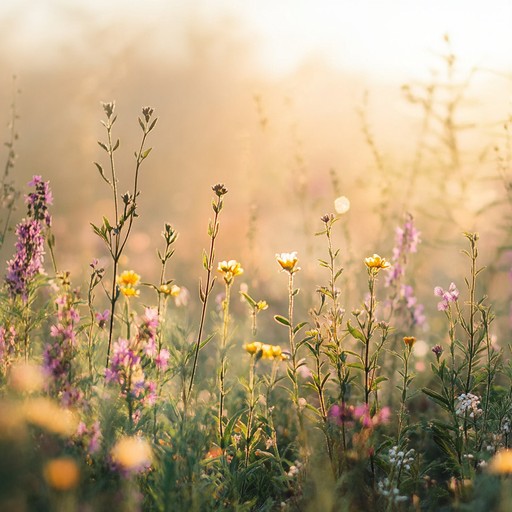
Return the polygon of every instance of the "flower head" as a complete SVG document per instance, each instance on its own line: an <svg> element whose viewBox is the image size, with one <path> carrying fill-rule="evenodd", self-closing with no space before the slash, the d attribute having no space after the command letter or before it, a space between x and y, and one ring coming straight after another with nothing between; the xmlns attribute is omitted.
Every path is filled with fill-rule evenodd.
<svg viewBox="0 0 512 512"><path fill-rule="evenodd" d="M457 301L459 296L459 292L455 284L452 282L450 285L448 290L445 290L439 286L434 288L434 293L436 296L441 297L441 301L438 303L437 307L439 311L445 311L449 309L449 304Z"/></svg>
<svg viewBox="0 0 512 512"><path fill-rule="evenodd" d="M161 284L159 288L159 292L165 295L170 296L176 297L180 295L181 289L179 286L172 284L173 285L165 284Z"/></svg>
<svg viewBox="0 0 512 512"><path fill-rule="evenodd" d="M64 491L72 489L78 485L80 477L80 471L76 462L71 457L62 457L49 460L45 465L43 471L44 478L49 486L58 491Z"/></svg>
<svg viewBox="0 0 512 512"><path fill-rule="evenodd" d="M276 254L276 258L278 263L279 263L283 270L288 272L291 274L297 272L301 268L296 266L298 261L297 251L294 251L290 253L284 253Z"/></svg>
<svg viewBox="0 0 512 512"><path fill-rule="evenodd" d="M411 350L413 346L416 342L416 338L412 336L405 336L407 337L403 337L403 339L404 343L409 350Z"/></svg>
<svg viewBox="0 0 512 512"><path fill-rule="evenodd" d="M382 269L389 269L391 266L389 262L384 258L380 257L378 254L374 254L373 256L365 258L365 264L368 268L369 272L375 275Z"/></svg>
<svg viewBox="0 0 512 512"><path fill-rule="evenodd" d="M284 353L279 345L275 345L265 344L258 341L254 341L244 345L244 348L249 354L258 356L258 358L273 360L280 360L280 361L288 359L288 355Z"/></svg>
<svg viewBox="0 0 512 512"><path fill-rule="evenodd" d="M117 277L116 281L119 286L120 292L126 297L137 297L140 295L140 291L135 288L140 283L140 276L132 270L127 270L129 271L124 271L121 275Z"/></svg>
<svg viewBox="0 0 512 512"><path fill-rule="evenodd" d="M235 277L242 274L244 271L240 263L235 260L231 260L227 261L223 261L219 262L218 267L218 271L223 274L223 278L227 285L230 285Z"/></svg>
<svg viewBox="0 0 512 512"><path fill-rule="evenodd" d="M125 471L130 472L139 472L149 467L151 464L153 456L150 444L144 439L140 437L129 437L127 436L122 438L116 443L111 452L112 460Z"/></svg>
<svg viewBox="0 0 512 512"><path fill-rule="evenodd" d="M489 472L497 474L512 474L512 449L503 449L498 451L491 460L489 466Z"/></svg>

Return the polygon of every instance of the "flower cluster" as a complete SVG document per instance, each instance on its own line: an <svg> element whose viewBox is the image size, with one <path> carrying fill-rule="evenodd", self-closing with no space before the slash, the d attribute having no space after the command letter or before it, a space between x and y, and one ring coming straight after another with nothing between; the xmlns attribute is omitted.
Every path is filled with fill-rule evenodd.
<svg viewBox="0 0 512 512"><path fill-rule="evenodd" d="M55 301L57 309L57 324L51 326L50 331L50 336L52 341L46 344L43 354L43 361L45 372L49 376L51 389L56 393L60 394L62 401L64 405L69 405L77 402L80 397L80 393L72 386L72 368L75 355L76 337L75 329L79 322L80 316L73 304L74 300L73 296L69 294L61 294Z"/></svg>
<svg viewBox="0 0 512 512"><path fill-rule="evenodd" d="M448 310L450 303L457 301L459 296L459 292L455 284L452 282L450 285L448 290L445 290L439 286L435 287L434 292L435 296L441 297L441 301L438 303L437 308L440 311L444 311Z"/></svg>
<svg viewBox="0 0 512 512"><path fill-rule="evenodd" d="M36 220L23 220L18 225L16 229L17 242L15 243L16 252L13 258L7 262L7 271L5 279L9 295L12 299L20 295L25 302L28 299L29 287L35 276L44 272L43 268L44 256L44 240L41 223Z"/></svg>
<svg viewBox="0 0 512 512"><path fill-rule="evenodd" d="M406 309L409 313L412 327L416 326L420 327L425 325L426 319L424 305L419 303L414 293L413 287L409 285L402 285L400 288L400 297L404 304Z"/></svg>
<svg viewBox="0 0 512 512"><path fill-rule="evenodd" d="M464 393L456 398L457 402L455 406L455 411L457 415L464 415L469 413L469 417L474 419L480 416L484 412L480 408L480 398L474 394L468 393L466 394Z"/></svg>
<svg viewBox="0 0 512 512"><path fill-rule="evenodd" d="M401 495L399 489L392 485L388 478L382 479L384 480L379 480L378 485L378 492L383 496L389 499L394 503L397 504L401 502L407 501L407 496Z"/></svg>
<svg viewBox="0 0 512 512"><path fill-rule="evenodd" d="M44 182L41 176L35 175L27 185L35 187L35 191L30 193L25 196L25 201L28 207L28 217L44 223L47 227L51 227L51 216L48 210L48 206L53 204L53 196L49 186L49 182Z"/></svg>
<svg viewBox="0 0 512 512"><path fill-rule="evenodd" d="M368 403L356 406L348 405L343 402L339 405L332 405L328 413L329 418L340 426L344 424L352 424L356 421L361 423L364 428L370 428L378 426L378 425L388 423L391 415L391 411L389 407L384 407L377 412L372 417Z"/></svg>
<svg viewBox="0 0 512 512"><path fill-rule="evenodd" d="M84 447L89 455L92 455L97 452L100 448L102 439L102 435L99 421L95 421L89 428L82 420L78 425L77 430L75 436L75 442L79 444Z"/></svg>
<svg viewBox="0 0 512 512"><path fill-rule="evenodd" d="M414 460L415 450L410 448L407 452L398 449L398 446L394 446L388 451L389 458L389 462L398 469L404 468L405 470L409 471Z"/></svg>
<svg viewBox="0 0 512 512"><path fill-rule="evenodd" d="M277 345L264 344L258 341L254 341L245 345L244 348L249 354L254 355L263 359L282 360L288 359L288 355L282 351L281 347Z"/></svg>
<svg viewBox="0 0 512 512"><path fill-rule="evenodd" d="M140 295L140 291L136 288L140 281L140 275L136 274L133 270L129 270L123 272L119 277L118 275L116 281L119 287L121 293L126 297L137 297Z"/></svg>

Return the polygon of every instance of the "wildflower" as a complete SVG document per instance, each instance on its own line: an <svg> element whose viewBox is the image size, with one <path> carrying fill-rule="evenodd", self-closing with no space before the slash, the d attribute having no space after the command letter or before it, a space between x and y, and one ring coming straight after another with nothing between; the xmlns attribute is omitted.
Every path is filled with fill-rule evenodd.
<svg viewBox="0 0 512 512"><path fill-rule="evenodd" d="M483 411L480 408L480 398L474 394L468 393L466 394L464 393L456 398L457 402L455 407L455 411L457 415L464 415L468 413L470 418L475 419L481 415Z"/></svg>
<svg viewBox="0 0 512 512"><path fill-rule="evenodd" d="M223 261L219 262L218 267L218 271L223 274L224 281L228 285L230 285L235 277L242 274L244 271L240 263L235 260L231 260L227 261Z"/></svg>
<svg viewBox="0 0 512 512"><path fill-rule="evenodd" d="M9 381L10 387L20 392L28 393L32 393L40 391L44 388L45 378L43 370L41 366L31 363L21 363L12 366L9 375Z"/></svg>
<svg viewBox="0 0 512 512"><path fill-rule="evenodd" d="M82 420L78 425L75 435L75 442L79 442L81 446L85 447L85 448L90 455L94 454L99 450L102 438L103 437L101 432L100 425L99 421L95 421L89 428Z"/></svg>
<svg viewBox="0 0 512 512"><path fill-rule="evenodd" d="M412 322L412 326L423 326L426 321L426 317L424 313L424 305L418 303L417 299L414 295L414 291L412 286L408 285L402 285L400 289L400 298L405 302L405 306L410 313Z"/></svg>
<svg viewBox="0 0 512 512"><path fill-rule="evenodd" d="M110 310L107 309L102 313L97 312L95 315L95 318L98 324L99 328L104 328L109 319L110 315Z"/></svg>
<svg viewBox="0 0 512 512"><path fill-rule="evenodd" d="M35 187L35 191L30 193L25 197L25 201L28 206L28 216L32 219L45 223L49 228L51 225L51 216L48 210L48 206L53 204L53 196L49 186L49 182L44 182L41 176L35 175L28 184L28 186Z"/></svg>
<svg viewBox="0 0 512 512"><path fill-rule="evenodd" d="M159 288L159 292L165 295L169 296L178 297L181 291L180 287L176 285L162 284Z"/></svg>
<svg viewBox="0 0 512 512"><path fill-rule="evenodd" d="M489 472L497 474L512 474L512 449L502 449L496 453L489 463Z"/></svg>
<svg viewBox="0 0 512 512"><path fill-rule="evenodd" d="M393 446L388 452L389 458L389 462L395 466L398 469L404 468L408 471L410 470L411 466L415 459L414 458L415 450L411 449L406 452L398 449L398 446Z"/></svg>
<svg viewBox="0 0 512 512"><path fill-rule="evenodd" d="M112 461L125 471L130 472L139 472L148 468L151 464L153 456L150 444L143 438L134 436L132 437L126 436L119 440L111 450Z"/></svg>
<svg viewBox="0 0 512 512"><path fill-rule="evenodd" d="M296 250L290 253L284 253L276 254L276 258L283 270L288 272L292 274L300 270L300 267L297 267L298 258Z"/></svg>
<svg viewBox="0 0 512 512"><path fill-rule="evenodd" d="M438 362L439 362L440 357L443 352L443 349L441 345L437 344L432 349L432 351L435 355Z"/></svg>
<svg viewBox="0 0 512 512"><path fill-rule="evenodd" d="M403 337L403 339L404 343L409 350L410 351L415 343L416 342L416 338L412 336L405 336L407 337Z"/></svg>
<svg viewBox="0 0 512 512"><path fill-rule="evenodd" d="M365 258L365 264L372 275L376 275L381 269L389 269L391 266L389 262L385 258L381 258L378 254L375 254L371 257Z"/></svg>
<svg viewBox="0 0 512 512"><path fill-rule="evenodd" d="M336 212L341 215L346 213L349 211L350 207L350 202L348 198L344 196L339 196L334 202L334 207Z"/></svg>
<svg viewBox="0 0 512 512"><path fill-rule="evenodd" d="M244 345L244 349L251 355L255 354L261 350L262 344L261 342L255 341Z"/></svg>
<svg viewBox="0 0 512 512"><path fill-rule="evenodd" d="M443 299L438 303L437 308L440 311L445 311L449 308L449 304L457 301L459 296L459 292L455 284L452 282L449 287L447 291L439 286L435 287L434 292L435 295Z"/></svg>
<svg viewBox="0 0 512 512"><path fill-rule="evenodd" d="M25 302L28 298L28 291L29 285L38 274L43 274L44 250L44 240L41 223L36 220L24 220L17 225L16 229L17 241L15 245L16 252L13 258L7 262L7 273L5 279L10 297L21 296Z"/></svg>
<svg viewBox="0 0 512 512"><path fill-rule="evenodd" d="M56 403L49 399L44 397L38 397L28 400L24 405L24 414L27 421L32 424L49 432L68 437L73 435L76 431L78 423L76 415L70 410L66 408L59 407Z"/></svg>
<svg viewBox="0 0 512 512"><path fill-rule="evenodd" d="M187 288L186 288L182 286L177 296L174 297L175 301L175 305L178 307L182 306L186 306L188 303L190 298L190 294Z"/></svg>
<svg viewBox="0 0 512 512"><path fill-rule="evenodd" d="M75 488L78 484L80 477L80 471L76 462L71 457L62 457L50 460L44 465L43 473L45 480L49 486L58 491L65 491Z"/></svg>
<svg viewBox="0 0 512 512"><path fill-rule="evenodd" d="M166 349L161 349L160 351L155 358L155 365L161 370L166 370L168 366L168 361L170 357L170 352Z"/></svg>
<svg viewBox="0 0 512 512"><path fill-rule="evenodd" d="M140 295L140 291L135 288L140 283L140 275L136 274L132 269L128 271L124 271L121 275L117 277L116 281L119 286L120 291L126 298L133 297L137 297Z"/></svg>
<svg viewBox="0 0 512 512"><path fill-rule="evenodd" d="M222 184L221 185L220 183L213 186L212 189L218 197L220 197L224 195L228 192L227 188Z"/></svg>

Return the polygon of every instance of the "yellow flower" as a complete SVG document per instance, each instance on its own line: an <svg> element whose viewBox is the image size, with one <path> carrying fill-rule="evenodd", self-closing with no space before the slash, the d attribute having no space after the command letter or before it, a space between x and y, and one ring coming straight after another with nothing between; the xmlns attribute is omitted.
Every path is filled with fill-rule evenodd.
<svg viewBox="0 0 512 512"><path fill-rule="evenodd" d="M20 392L33 393L42 390L45 384L45 376L41 366L31 363L19 363L11 367L9 378L9 383L12 388Z"/></svg>
<svg viewBox="0 0 512 512"><path fill-rule="evenodd" d="M512 449L502 449L496 453L489 463L489 471L496 474L512 474Z"/></svg>
<svg viewBox="0 0 512 512"><path fill-rule="evenodd" d="M244 271L240 263L235 260L230 260L228 261L222 261L218 263L218 271L224 275L224 280L226 284L230 285L235 277L242 274Z"/></svg>
<svg viewBox="0 0 512 512"><path fill-rule="evenodd" d="M175 285L162 284L159 288L159 290L162 294L171 296L176 297L180 294L181 289L179 286Z"/></svg>
<svg viewBox="0 0 512 512"><path fill-rule="evenodd" d="M276 254L276 258L278 263L279 263L283 270L289 272L290 274L298 271L301 268L296 266L298 261L297 251L294 251L290 253L284 253Z"/></svg>
<svg viewBox="0 0 512 512"><path fill-rule="evenodd" d="M416 338L412 336L407 336L402 338L406 346L411 350L416 341Z"/></svg>
<svg viewBox="0 0 512 512"><path fill-rule="evenodd" d="M254 355L260 353L260 357L263 359L281 360L285 360L289 357L282 352L282 348L277 345L264 344L258 341L254 341L243 346L249 354Z"/></svg>
<svg viewBox="0 0 512 512"><path fill-rule="evenodd" d="M55 403L49 399L44 397L38 397L27 400L24 404L23 411L27 422L45 430L63 436L70 436L75 433L78 425L78 419L75 413L68 409L61 408Z"/></svg>
<svg viewBox="0 0 512 512"><path fill-rule="evenodd" d="M381 258L378 254L375 254L371 257L365 258L365 264L371 272L376 273L381 269L389 269L391 266L389 262L385 258Z"/></svg>
<svg viewBox="0 0 512 512"><path fill-rule="evenodd" d="M262 343L257 341L255 341L244 345L245 350L251 355L255 354L260 351L262 347Z"/></svg>
<svg viewBox="0 0 512 512"><path fill-rule="evenodd" d="M117 277L117 283L120 287L123 286L130 286L134 287L137 286L140 280L140 275L136 274L133 270L128 270L130 271L124 271L121 275Z"/></svg>
<svg viewBox="0 0 512 512"><path fill-rule="evenodd" d="M127 436L122 438L116 443L111 452L112 458L113 461L127 471L140 471L150 466L153 458L152 450L150 444L143 438L134 436L132 437Z"/></svg>
<svg viewBox="0 0 512 512"><path fill-rule="evenodd" d="M130 269L129 271L124 271L119 277L118 275L116 281L119 286L120 292L126 297L137 297L140 295L140 291L135 288L138 284L140 280L140 276Z"/></svg>
<svg viewBox="0 0 512 512"><path fill-rule="evenodd" d="M60 458L52 459L45 464L43 471L44 477L48 485L56 490L61 491L69 490L75 488L79 481L80 475L80 471L75 461L69 457L62 457Z"/></svg>

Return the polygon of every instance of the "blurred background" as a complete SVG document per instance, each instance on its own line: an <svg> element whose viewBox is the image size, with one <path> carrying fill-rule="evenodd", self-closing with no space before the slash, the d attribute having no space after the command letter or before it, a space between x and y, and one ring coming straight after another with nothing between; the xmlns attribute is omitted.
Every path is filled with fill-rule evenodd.
<svg viewBox="0 0 512 512"><path fill-rule="evenodd" d="M104 140L102 101L115 101L118 120L114 130L122 145L116 154L121 192L130 188L140 133L137 119L142 106L154 106L159 122L148 143L154 149L142 168L139 213L123 267L135 269L148 282L158 278L156 247L162 247L160 234L166 221L180 233L170 275L194 291L201 271L201 250L208 245L207 226L211 211L212 184L223 182L229 190L222 215L217 259L238 259L246 270L244 277L257 299L285 295L286 279L278 275L275 252L299 250L302 286L319 284L317 258L326 256L325 238L313 236L322 229L321 215L334 212L334 201L340 194L349 198L352 206L335 226L335 244L341 248L347 294L365 280L363 258L375 252L390 258L395 229L410 211L422 233L423 244L411 267L411 275L428 308L435 308L434 285L446 287L465 272L462 231L480 231L482 262L490 266L486 282L490 291L495 290L503 312L508 308L510 256L508 122L512 84L512 4L507 0L430 0L320 1L294 0L246 2L230 0L3 0L0 4L0 136L7 141L11 102L16 95L18 141L13 179L21 189L34 173L49 179L55 196L53 214L59 267L70 270L77 284L87 280L88 262L107 253L89 225L113 214L111 195L92 162L108 163L96 140ZM12 255L12 237L3 247L4 261ZM25 210L20 200L14 220L22 218ZM356 306L361 296L352 296L346 308Z"/></svg>

